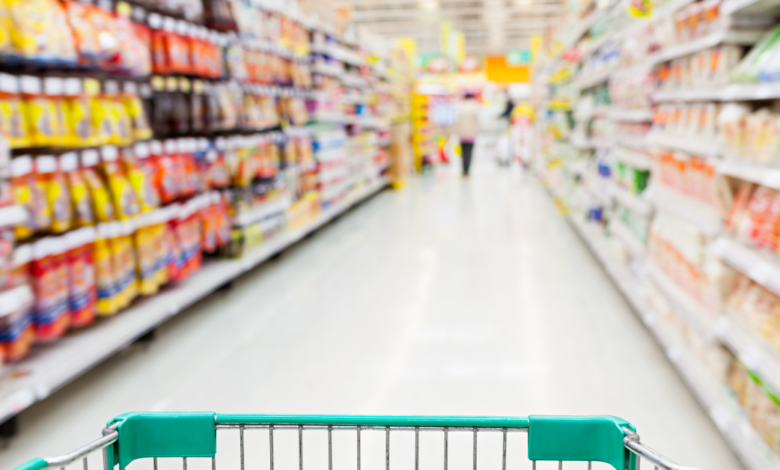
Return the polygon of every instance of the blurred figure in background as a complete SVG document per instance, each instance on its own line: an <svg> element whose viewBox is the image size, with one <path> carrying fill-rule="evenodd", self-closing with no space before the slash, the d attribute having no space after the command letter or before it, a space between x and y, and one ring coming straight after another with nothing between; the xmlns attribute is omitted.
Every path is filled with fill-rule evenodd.
<svg viewBox="0 0 780 470"><path fill-rule="evenodd" d="M455 124L455 133L459 136L462 156L463 172L464 177L468 176L470 166L474 147L474 143L479 129L479 105L473 94L467 93L459 105L457 111L457 116Z"/></svg>

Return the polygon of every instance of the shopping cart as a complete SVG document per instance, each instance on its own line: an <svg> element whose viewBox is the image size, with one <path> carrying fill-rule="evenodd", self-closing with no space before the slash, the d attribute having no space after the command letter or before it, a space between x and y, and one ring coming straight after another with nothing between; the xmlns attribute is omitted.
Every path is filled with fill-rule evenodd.
<svg viewBox="0 0 780 470"><path fill-rule="evenodd" d="M586 462L589 470L593 462L602 462L618 470L639 470L642 458L648 461L658 470L695 470L677 464L641 443L633 426L626 421L612 416L457 417L433 416L259 415L195 412L191 413L130 413L116 417L104 428L102 437L68 454L56 457L34 459L13 470L36 470L48 468L65 468L72 465L89 470L88 459L99 459L101 451L103 470L124 469L132 462L144 459L156 470L160 459L176 459L184 470L195 461L210 460L208 468L237 468L246 470L245 448L251 448L245 441L245 434L258 429L266 429L269 461L263 467L275 470L274 442L275 430L297 430L297 470L304 470L304 433L316 430L327 432L327 469L333 470L333 431L355 430L357 457L356 469L361 470L361 436L366 431L384 432L384 470L391 469L391 432L414 432L414 470L420 469L420 431L437 431L443 434L443 470L447 470L453 451L449 449L453 432L473 433L473 469L477 470L478 443L477 434L487 432L498 432L503 444L502 470L507 470L507 437L509 433L527 433L527 467L536 470L537 462L557 462L557 470L562 470L564 462ZM221 465L217 455L217 433L226 430L238 431L238 441L230 445L237 454L232 465Z"/></svg>

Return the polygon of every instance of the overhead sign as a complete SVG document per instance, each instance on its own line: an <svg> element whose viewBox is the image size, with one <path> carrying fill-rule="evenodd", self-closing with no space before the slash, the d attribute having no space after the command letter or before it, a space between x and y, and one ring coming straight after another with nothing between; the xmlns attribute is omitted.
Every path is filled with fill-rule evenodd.
<svg viewBox="0 0 780 470"><path fill-rule="evenodd" d="M518 65L526 65L532 63L532 54L530 50L524 49L514 49L508 51L506 55L506 63L511 66Z"/></svg>

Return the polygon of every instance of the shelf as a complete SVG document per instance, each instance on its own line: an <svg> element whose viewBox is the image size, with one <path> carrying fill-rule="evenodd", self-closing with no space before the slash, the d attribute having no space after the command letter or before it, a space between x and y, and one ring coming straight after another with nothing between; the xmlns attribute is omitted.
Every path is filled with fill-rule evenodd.
<svg viewBox="0 0 780 470"><path fill-rule="evenodd" d="M780 297L780 265L767 254L747 246L727 236L721 236L711 244L710 251L716 256L735 269Z"/></svg>
<svg viewBox="0 0 780 470"><path fill-rule="evenodd" d="M291 206L292 202L291 197L279 196L271 200L257 205L248 210L242 211L234 217L233 222L234 227L239 227L244 228L256 222L258 222L272 215L283 213Z"/></svg>
<svg viewBox="0 0 780 470"><path fill-rule="evenodd" d="M715 158L721 153L721 149L720 145L717 141L717 139L709 140L693 137L683 136L660 132L650 132L648 135L648 141L653 145L694 154L696 156L710 158Z"/></svg>
<svg viewBox="0 0 780 470"><path fill-rule="evenodd" d="M723 227L723 222L721 217L715 209L711 208L704 204L681 195L669 189L658 187L648 188L650 192L650 198L657 209L666 212L690 223L696 226L705 236L712 237L719 235L722 231Z"/></svg>
<svg viewBox="0 0 780 470"><path fill-rule="evenodd" d="M596 242L588 233L584 223L574 218L567 218L575 230L601 264L602 267L665 352L669 360L711 418L748 470L780 470L780 459L774 451L768 447L752 427L739 406L724 389L724 386L708 374L705 367L660 315L650 308L639 290L628 281L629 277L607 258Z"/></svg>
<svg viewBox="0 0 780 470"><path fill-rule="evenodd" d="M625 148L617 147L613 149L611 154L613 159L615 159L625 163L637 169L644 170L651 170L652 162L649 156L645 153Z"/></svg>
<svg viewBox="0 0 780 470"><path fill-rule="evenodd" d="M721 317L715 326L715 332L721 340L739 359L745 366L758 376L767 387L775 394L780 394L780 351L735 312L729 312L728 316Z"/></svg>
<svg viewBox="0 0 780 470"><path fill-rule="evenodd" d="M631 122L645 122L652 121L653 117L653 111L650 109L632 109L611 107L608 112L607 116L611 119L616 121Z"/></svg>
<svg viewBox="0 0 780 470"><path fill-rule="evenodd" d="M725 0L721 7L721 15L728 16L735 14L749 14L776 13L780 8L780 0Z"/></svg>
<svg viewBox="0 0 780 470"><path fill-rule="evenodd" d="M644 260L646 256L646 247L622 221L612 220L609 224L610 232L623 242L629 252L634 259Z"/></svg>
<svg viewBox="0 0 780 470"><path fill-rule="evenodd" d="M639 136L624 135L618 134L613 137L614 143L631 149L638 150L646 150L648 145L647 135Z"/></svg>
<svg viewBox="0 0 780 470"><path fill-rule="evenodd" d="M717 170L719 173L746 181L752 182L775 189L780 189L780 167L765 165L758 163L737 159L725 159L718 163Z"/></svg>
<svg viewBox="0 0 780 470"><path fill-rule="evenodd" d="M704 88L688 90L674 90L660 91L653 94L653 101L658 102L693 101L749 101L773 99L780 98L780 83L775 82L773 83L758 83L734 84L713 88Z"/></svg>
<svg viewBox="0 0 780 470"><path fill-rule="evenodd" d="M645 196L634 194L614 183L609 186L609 192L619 203L646 218L651 216L653 212L653 204L647 200Z"/></svg>
<svg viewBox="0 0 780 470"><path fill-rule="evenodd" d="M129 308L113 317L99 320L91 326L71 332L52 344L34 348L29 356L18 363L6 366L0 389L0 422L8 419L70 382L128 345L138 338L190 305L205 297L221 286L297 242L351 207L381 190L388 183L386 179L381 178L372 184L366 185L351 193L341 201L323 210L311 221L299 229L282 232L248 252L241 259L208 259L200 270L185 281L168 286L156 295L140 299Z"/></svg>
<svg viewBox="0 0 780 470"><path fill-rule="evenodd" d="M14 226L24 222L28 217L27 209L23 206L19 205L10 205L12 206L0 207L0 228Z"/></svg>
<svg viewBox="0 0 780 470"><path fill-rule="evenodd" d="M715 341L714 327L716 319L716 313L710 310L678 285L671 279L657 266L652 262L648 262L648 269L649 277L658 288L675 308L675 311L684 321L701 339L707 342L711 342Z"/></svg>
<svg viewBox="0 0 780 470"><path fill-rule="evenodd" d="M603 10L597 10L592 12L582 19L573 24L568 28L569 32L563 45L565 49L572 47L586 34L597 19L603 14Z"/></svg>
<svg viewBox="0 0 780 470"><path fill-rule="evenodd" d="M613 70L604 70L599 72L588 75L584 77L579 77L575 79L573 84L576 89L582 90L604 84L607 82Z"/></svg>
<svg viewBox="0 0 780 470"><path fill-rule="evenodd" d="M759 41L765 35L765 31L721 30L682 44L668 47L652 55L647 61L654 65L705 50L721 44L752 45Z"/></svg>

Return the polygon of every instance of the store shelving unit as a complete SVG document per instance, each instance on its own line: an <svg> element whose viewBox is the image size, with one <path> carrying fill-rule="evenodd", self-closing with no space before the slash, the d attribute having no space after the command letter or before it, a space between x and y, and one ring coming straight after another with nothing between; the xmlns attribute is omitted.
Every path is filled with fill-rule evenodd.
<svg viewBox="0 0 780 470"><path fill-rule="evenodd" d="M569 222L580 238L599 262L604 270L662 348L670 361L701 405L706 410L725 438L748 468L752 470L780 470L780 458L766 445L752 428L746 417L732 397L713 378L708 375L700 361L663 317L654 310L647 301L641 289L630 281L631 277L613 261L601 244L589 230L585 222L572 217L568 217ZM753 344L753 340L748 337L750 331L734 329L731 324L722 319L716 325L703 320L700 328L706 328L712 325L711 333L722 330L728 332L717 336L724 339L728 335L729 340L740 345Z"/></svg>
<svg viewBox="0 0 780 470"><path fill-rule="evenodd" d="M142 299L123 312L82 330L78 330L43 348L38 348L18 366L9 366L0 391L0 422L5 421L78 377L184 309L210 294L225 284L291 246L356 205L385 188L389 182L386 178L380 177L374 181L350 192L346 198L322 210L315 218L299 228L282 232L255 248L249 249L240 259L209 259L200 270L187 280L170 286L159 294Z"/></svg>
<svg viewBox="0 0 780 470"><path fill-rule="evenodd" d="M767 337L741 313L726 307L726 293L692 285L689 278L656 259L664 239L673 227L685 227L689 234L679 236L694 255L720 265L719 260L780 297L780 257L733 239L725 222L738 180L780 190L780 166L750 150L732 150L723 144L719 135L711 135L711 128L703 125L695 131L677 121L664 121L668 109L685 115L701 103L749 102L748 114L769 105L759 101L780 100L780 83L732 83L710 81L711 85L684 89L671 88L674 84L686 82L676 79L665 81L649 74L664 64L722 45L752 46L767 33L762 26L754 30L716 29L694 39L675 42L670 28L679 27L674 17L696 0L672 0L657 8L650 18L628 20L623 3L613 1L602 15L617 14L610 31L594 28L591 32L595 39L572 43L581 54L565 49L559 58L552 49L552 61L567 62L571 82L556 85L557 90L567 86L575 91L568 95L572 108L593 109L593 102L610 104L605 115L578 116L575 128L588 144L563 152L566 144L540 149L540 162L547 165L539 172L565 211L572 226L647 327L748 470L780 470L780 457L753 428L751 410L742 408L728 388L722 369L729 360L751 371L774 396L780 396L780 346ZM780 0L723 0L720 15L768 15L778 18ZM586 131L604 132L610 136L608 146L596 147ZM651 250L639 237L646 229ZM598 187L607 187L608 198L600 197ZM729 20L710 24L714 28L729 24ZM634 191L608 181L613 178ZM667 88L653 89L659 81ZM559 31L566 31L570 25L563 24Z"/></svg>

